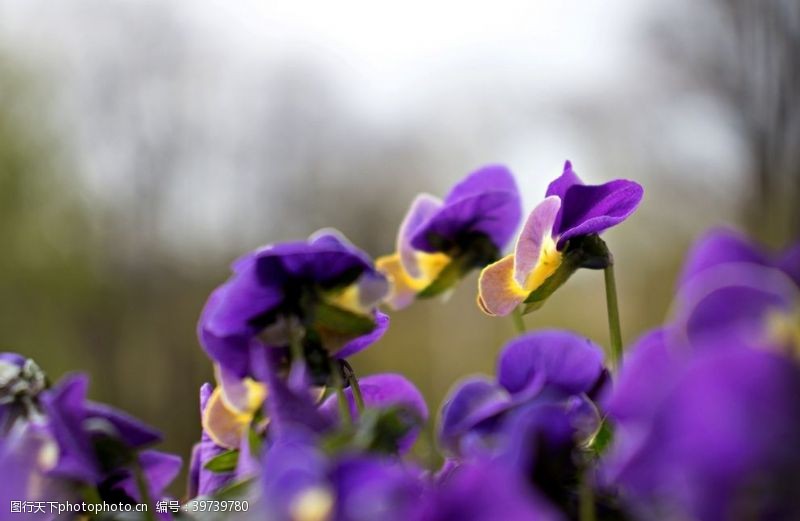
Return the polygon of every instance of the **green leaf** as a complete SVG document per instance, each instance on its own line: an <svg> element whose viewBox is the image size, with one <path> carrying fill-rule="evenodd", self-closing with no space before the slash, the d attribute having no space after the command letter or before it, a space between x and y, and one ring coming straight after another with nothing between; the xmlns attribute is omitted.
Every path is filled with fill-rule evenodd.
<svg viewBox="0 0 800 521"><path fill-rule="evenodd" d="M231 449L218 455L206 462L204 468L215 473L222 473L231 472L235 470L238 463L239 451L235 449Z"/></svg>
<svg viewBox="0 0 800 521"><path fill-rule="evenodd" d="M261 436L256 432L252 425L248 430L248 441L251 455L260 455L263 444L263 440Z"/></svg>
<svg viewBox="0 0 800 521"><path fill-rule="evenodd" d="M374 330L375 326L375 322L371 316L359 314L353 312L325 302L318 302L314 309L314 326L319 329L325 330L339 335L356 336L367 334Z"/></svg>

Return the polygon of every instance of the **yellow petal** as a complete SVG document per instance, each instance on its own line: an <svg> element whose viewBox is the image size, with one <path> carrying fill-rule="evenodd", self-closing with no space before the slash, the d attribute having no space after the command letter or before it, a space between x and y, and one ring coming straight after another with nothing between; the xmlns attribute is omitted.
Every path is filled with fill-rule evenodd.
<svg viewBox="0 0 800 521"><path fill-rule="evenodd" d="M420 277L413 277L405 270L397 253L381 257L376 260L376 268L388 277L390 284L390 292L385 301L394 309L401 309L409 305L414 299L417 293L426 288L439 274L450 261L450 257L441 253L434 253L416 252L417 258L417 265L420 271Z"/></svg>
<svg viewBox="0 0 800 521"><path fill-rule="evenodd" d="M505 316L512 312L527 296L529 292L520 286L514 278L514 255L508 255L483 269L479 278L479 287L478 304L484 313L494 316Z"/></svg>
<svg viewBox="0 0 800 521"><path fill-rule="evenodd" d="M216 444L229 449L237 448L245 430L251 423L256 412L261 406L266 396L266 386L247 378L244 383L248 390L247 409L241 410L233 407L226 401L222 386L217 386L209 398L202 416L202 424L204 429Z"/></svg>
<svg viewBox="0 0 800 521"><path fill-rule="evenodd" d="M537 262L534 268L526 277L524 288L528 295L535 290L545 282L559 267L562 261L562 255L556 248L556 242L553 238L548 236L543 241Z"/></svg>

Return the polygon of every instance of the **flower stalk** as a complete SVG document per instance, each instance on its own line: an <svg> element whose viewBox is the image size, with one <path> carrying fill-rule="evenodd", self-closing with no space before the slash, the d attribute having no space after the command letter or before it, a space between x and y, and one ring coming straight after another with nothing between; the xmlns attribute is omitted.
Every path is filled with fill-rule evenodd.
<svg viewBox="0 0 800 521"><path fill-rule="evenodd" d="M609 364L612 370L618 370L622 355L622 340L618 304L616 285L613 262L609 262L604 269L607 309L610 337L610 350L608 354Z"/></svg>

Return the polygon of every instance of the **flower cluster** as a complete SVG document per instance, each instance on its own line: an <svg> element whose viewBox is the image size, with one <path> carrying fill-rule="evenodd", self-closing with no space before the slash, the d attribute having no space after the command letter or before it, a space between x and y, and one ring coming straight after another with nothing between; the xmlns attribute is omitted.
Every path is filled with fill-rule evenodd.
<svg viewBox="0 0 800 521"><path fill-rule="evenodd" d="M442 521L648 519L800 519L796 482L800 466L800 246L773 255L731 230L712 230L693 246L679 280L670 319L623 350L614 284L614 258L599 234L632 215L644 194L637 183L622 179L595 186L582 183L569 162L522 225L510 254L502 255L522 219L520 196L510 171L491 165L466 176L443 200L426 194L416 197L399 229L395 253L373 260L335 231L322 230L304 241L267 245L234 261L231 276L210 295L198 323L199 342L215 366L216 383L200 387L201 437L189 458L187 493L181 511L158 513L163 519L221 519L193 508L207 500L247 500L250 512L225 516L282 521ZM151 449L159 434L126 415L86 399L86 376L68 376L52 387L35 363L15 354L1 354L0 367L0 509L14 499L54 501L62 498L154 504L177 473L180 459ZM520 333L501 349L494 376L471 376L457 383L432 421L441 457L436 465L422 465L411 450L431 416L416 386L401 374L387 373L358 377L346 359L378 341L390 325L382 305L396 310L452 290L471 270L480 270L476 304L489 316L512 315ZM605 272L611 347L563 330L525 331L523 315L536 310L581 267Z"/></svg>

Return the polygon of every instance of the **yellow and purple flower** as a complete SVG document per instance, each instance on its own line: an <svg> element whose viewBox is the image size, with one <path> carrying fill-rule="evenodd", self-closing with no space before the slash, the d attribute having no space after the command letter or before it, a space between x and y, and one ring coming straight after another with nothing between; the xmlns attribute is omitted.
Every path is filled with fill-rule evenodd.
<svg viewBox="0 0 800 521"><path fill-rule="evenodd" d="M432 297L449 289L466 273L494 261L511 238L518 225L521 215L521 204L517 186L510 171L501 165L490 165L473 172L452 188L443 201L429 194L421 194L414 199L399 229L395 253L377 259L377 267L388 276L391 282L391 291L386 301L394 310L406 307L416 298Z"/></svg>
<svg viewBox="0 0 800 521"><path fill-rule="evenodd" d="M616 180L600 185L585 185L573 171L571 163L567 160L562 175L549 185L545 199L530 213L516 242L513 253L484 268L480 276L478 303L480 308L489 315L508 315L558 272L574 244L582 238L595 236L623 221L635 211L643 195L642 187L633 181L625 180ZM583 265L589 268L594 260L582 261L569 269L566 276Z"/></svg>

